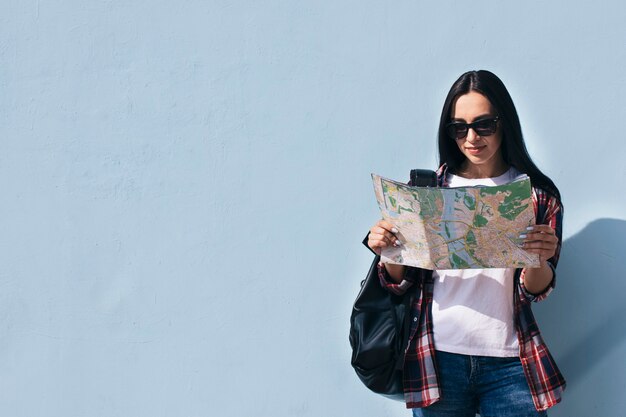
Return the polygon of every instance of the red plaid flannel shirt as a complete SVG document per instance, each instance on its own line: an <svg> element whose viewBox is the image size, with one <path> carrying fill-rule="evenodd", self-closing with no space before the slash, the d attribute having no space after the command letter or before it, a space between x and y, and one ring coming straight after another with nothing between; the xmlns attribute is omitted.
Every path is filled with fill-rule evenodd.
<svg viewBox="0 0 626 417"><path fill-rule="evenodd" d="M441 395L438 381L431 311L434 281L432 277L432 271L418 268L406 267L404 280L399 284L393 283L389 278L384 267L379 265L379 276L383 285L395 294L403 294L414 285L419 285L422 294L413 303L409 344L406 350L404 365L404 386L405 400L407 408L416 408L425 407L438 401ZM520 348L520 358L535 406L538 411L546 410L559 402L566 383L541 336L539 329L531 309L531 303L545 299L555 286L556 273L549 287L541 294L534 295L525 290L524 283L525 270L517 269L515 273L516 293L514 297L515 324ZM554 229L559 241L555 256L548 261L554 272L559 257L562 233L562 205L556 198L537 188L533 188L532 196L537 224L548 224ZM444 164L438 171L438 185L447 188L447 168Z"/></svg>

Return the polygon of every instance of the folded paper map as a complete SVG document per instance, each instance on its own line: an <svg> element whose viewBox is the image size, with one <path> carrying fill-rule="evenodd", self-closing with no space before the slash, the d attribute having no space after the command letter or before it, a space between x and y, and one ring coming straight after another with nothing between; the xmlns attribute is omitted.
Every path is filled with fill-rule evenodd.
<svg viewBox="0 0 626 417"><path fill-rule="evenodd" d="M539 267L538 255L529 253L519 247L522 241L519 237L528 227L535 224L535 216L532 203L530 179L525 175L506 185L447 188L413 187L372 174L375 193L383 218L398 229L397 236L401 243L398 247L385 248L381 255L381 262L406 265L428 269L458 269Z"/></svg>

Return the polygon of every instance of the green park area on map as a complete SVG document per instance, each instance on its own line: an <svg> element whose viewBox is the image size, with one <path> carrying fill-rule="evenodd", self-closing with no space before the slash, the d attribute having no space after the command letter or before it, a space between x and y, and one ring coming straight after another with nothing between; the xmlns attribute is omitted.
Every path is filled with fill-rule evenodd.
<svg viewBox="0 0 626 417"><path fill-rule="evenodd" d="M378 204L384 219L393 224L399 231L397 235L402 244L398 247L385 248L381 255L382 262L406 265L428 269L514 268L539 266L538 256L521 249L519 235L529 226L535 223L530 180L526 175L506 185L447 188L413 187L372 174L373 183Z"/></svg>

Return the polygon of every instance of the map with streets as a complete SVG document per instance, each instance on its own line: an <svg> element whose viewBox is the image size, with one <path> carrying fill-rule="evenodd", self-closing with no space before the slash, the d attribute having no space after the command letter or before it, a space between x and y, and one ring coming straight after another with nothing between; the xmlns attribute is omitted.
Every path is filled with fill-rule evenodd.
<svg viewBox="0 0 626 417"><path fill-rule="evenodd" d="M398 231L397 236L401 243L398 247L385 248L381 255L381 262L406 265L434 270L439 269L515 268L540 266L538 255L529 253L518 247L522 241L519 236L527 227L535 224L535 216L532 203L530 179L525 175L506 185L447 188L413 187L372 174L373 183L378 204L384 219L394 225Z"/></svg>

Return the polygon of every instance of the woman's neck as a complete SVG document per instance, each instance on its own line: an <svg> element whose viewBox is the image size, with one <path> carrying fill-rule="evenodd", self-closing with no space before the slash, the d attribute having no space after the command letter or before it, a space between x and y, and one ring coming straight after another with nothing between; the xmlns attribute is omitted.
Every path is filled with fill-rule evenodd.
<svg viewBox="0 0 626 417"><path fill-rule="evenodd" d="M487 178L494 178L502 175L509 170L510 166L501 160L494 164L477 165L471 163L466 159L457 170L456 174L462 177L470 179Z"/></svg>

